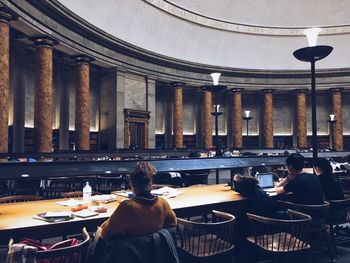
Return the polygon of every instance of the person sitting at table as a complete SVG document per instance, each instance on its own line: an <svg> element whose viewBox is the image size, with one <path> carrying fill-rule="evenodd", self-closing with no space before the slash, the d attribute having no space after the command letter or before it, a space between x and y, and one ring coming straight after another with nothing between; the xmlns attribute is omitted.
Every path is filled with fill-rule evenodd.
<svg viewBox="0 0 350 263"><path fill-rule="evenodd" d="M317 158L313 163L313 168L321 184L326 200L340 200L344 199L344 196L343 191L341 187L337 181L335 179L333 175L333 171L332 167L330 163L327 159L323 158Z"/></svg>
<svg viewBox="0 0 350 263"><path fill-rule="evenodd" d="M278 185L276 190L277 194L282 194L292 192L293 196L294 202L300 204L311 205L324 204L324 194L320 183L316 176L312 174L303 172L304 164L304 157L298 153L294 153L287 157L286 163L289 174L282 182Z"/></svg>
<svg viewBox="0 0 350 263"><path fill-rule="evenodd" d="M284 216L288 215L282 210L280 210L276 202L259 186L259 182L256 177L248 176L235 175L234 180L234 185L235 191L241 194L242 196L247 198L249 212L259 215L267 217L283 219L288 219Z"/></svg>
<svg viewBox="0 0 350 263"><path fill-rule="evenodd" d="M130 176L130 181L133 192L135 196L132 199L121 202L110 218L101 225L99 235L105 240L117 235L125 235L129 236L146 235L157 231L166 227L176 226L177 223L175 214L166 200L160 197L150 194L152 178L157 172L156 168L148 162L139 162L136 166Z"/></svg>
<svg viewBox="0 0 350 263"><path fill-rule="evenodd" d="M330 163L331 162L324 158L317 158L313 163L313 168L321 184L326 200L343 200L345 197L342 189L339 183L335 179L333 175L333 169ZM347 206L345 205L330 207L329 214L329 218L333 220L337 220L344 219L347 214Z"/></svg>

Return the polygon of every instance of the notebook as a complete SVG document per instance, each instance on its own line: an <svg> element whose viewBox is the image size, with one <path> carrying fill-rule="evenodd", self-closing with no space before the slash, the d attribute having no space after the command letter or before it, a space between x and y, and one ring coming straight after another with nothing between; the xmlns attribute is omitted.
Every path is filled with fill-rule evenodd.
<svg viewBox="0 0 350 263"><path fill-rule="evenodd" d="M273 176L272 172L267 172L269 173L260 173L256 175L259 182L259 186L264 189L269 188L273 188L274 186Z"/></svg>

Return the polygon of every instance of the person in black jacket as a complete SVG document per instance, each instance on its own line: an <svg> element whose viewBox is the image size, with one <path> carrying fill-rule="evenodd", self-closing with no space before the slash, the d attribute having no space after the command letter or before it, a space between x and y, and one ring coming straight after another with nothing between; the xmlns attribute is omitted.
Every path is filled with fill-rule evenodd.
<svg viewBox="0 0 350 263"><path fill-rule="evenodd" d="M324 194L320 183L316 176L312 174L303 172L304 164L304 157L298 153L294 153L289 156L286 160L286 164L289 174L278 186L276 190L278 194L293 193L293 202L298 204L313 205L318 205L324 203Z"/></svg>
<svg viewBox="0 0 350 263"><path fill-rule="evenodd" d="M313 167L316 175L317 175L322 187L326 200L340 200L344 199L344 195L342 189L340 185L335 179L333 175L333 171L332 167L330 163L327 159L323 158L317 158L313 163Z"/></svg>
<svg viewBox="0 0 350 263"><path fill-rule="evenodd" d="M322 187L326 200L344 200L344 194L342 189L338 181L334 178L332 166L328 160L324 158L317 158L313 163L313 167L316 174ZM328 219L333 220L341 220L345 218L347 214L347 205L338 205L336 206L331 206L329 212Z"/></svg>

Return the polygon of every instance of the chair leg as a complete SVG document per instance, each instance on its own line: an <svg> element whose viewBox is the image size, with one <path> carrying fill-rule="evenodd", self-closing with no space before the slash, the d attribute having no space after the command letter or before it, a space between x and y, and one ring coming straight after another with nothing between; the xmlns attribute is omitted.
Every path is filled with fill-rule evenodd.
<svg viewBox="0 0 350 263"><path fill-rule="evenodd" d="M333 245L334 249L334 253L335 257L339 258L340 257L337 249L337 245L336 243L335 236L334 225L330 225L330 233L331 241Z"/></svg>
<svg viewBox="0 0 350 263"><path fill-rule="evenodd" d="M311 249L310 251L309 249L306 253L306 262L308 263L312 263Z"/></svg>
<svg viewBox="0 0 350 263"><path fill-rule="evenodd" d="M330 237L328 235L327 231L323 231L323 233L325 240L327 244L327 247L331 261L331 263L335 263L336 261L335 262L332 246L330 241Z"/></svg>

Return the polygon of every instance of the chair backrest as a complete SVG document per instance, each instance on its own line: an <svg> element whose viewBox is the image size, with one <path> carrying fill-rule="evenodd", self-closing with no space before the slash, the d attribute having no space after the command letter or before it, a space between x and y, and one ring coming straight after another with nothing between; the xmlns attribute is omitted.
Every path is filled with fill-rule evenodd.
<svg viewBox="0 0 350 263"><path fill-rule="evenodd" d="M78 198L83 197L83 192L81 191L76 191L74 192L68 192L62 193L62 197L65 198Z"/></svg>
<svg viewBox="0 0 350 263"><path fill-rule="evenodd" d="M116 262L121 263L133 263L148 262L161 263L165 262L170 263L179 263L175 242L176 228L172 227L170 228L165 228L150 234L139 236L118 235L114 237L110 238L106 241L99 239L94 252L91 258L91 262L99 262L112 263Z"/></svg>
<svg viewBox="0 0 350 263"><path fill-rule="evenodd" d="M339 200L327 200L327 203L328 201L330 205L329 214L327 218L326 217L327 224L339 224L345 222L350 222L350 196L346 196L345 199Z"/></svg>
<svg viewBox="0 0 350 263"><path fill-rule="evenodd" d="M323 224L328 213L328 209L330 208L330 203L326 201L325 200L323 204L314 205L298 204L290 202L282 201L278 201L279 203L288 208L291 209L310 215L312 219L312 226L318 225L322 225Z"/></svg>
<svg viewBox="0 0 350 263"><path fill-rule="evenodd" d="M183 179L185 186L188 186L198 184L207 184L208 182L208 176L210 172L210 170L198 170L200 171L193 170L195 171L182 172L181 175Z"/></svg>
<svg viewBox="0 0 350 263"><path fill-rule="evenodd" d="M82 233L82 240L79 244L72 246L62 248L52 249L44 251L38 251L36 255L36 259L38 263L55 262L64 262L85 263L87 260L87 250L90 243L90 237L88 233L84 227Z"/></svg>
<svg viewBox="0 0 350 263"><path fill-rule="evenodd" d="M291 216L291 220L274 219L248 213L246 214L251 223L253 232L254 243L263 248L272 252L289 252L307 249L310 247L308 243L308 228L311 223L311 218L309 215L294 211L288 210L289 215Z"/></svg>
<svg viewBox="0 0 350 263"><path fill-rule="evenodd" d="M29 195L18 195L14 196L10 196L2 197L0 199L0 204L3 203L13 203L20 202L35 201L43 199L41 196Z"/></svg>
<svg viewBox="0 0 350 263"><path fill-rule="evenodd" d="M233 234L235 221L235 217L230 214L213 210L212 213L212 222L204 223L195 222L179 218L177 219L178 225L178 246L184 251L195 257L200 257L200 258L212 256L225 253L233 250L234 247L233 242Z"/></svg>
<svg viewBox="0 0 350 263"><path fill-rule="evenodd" d="M81 191L77 191L73 192L67 192L62 194L63 198L79 198L83 197L83 192ZM92 195L97 195L102 193L97 192L93 192Z"/></svg>

